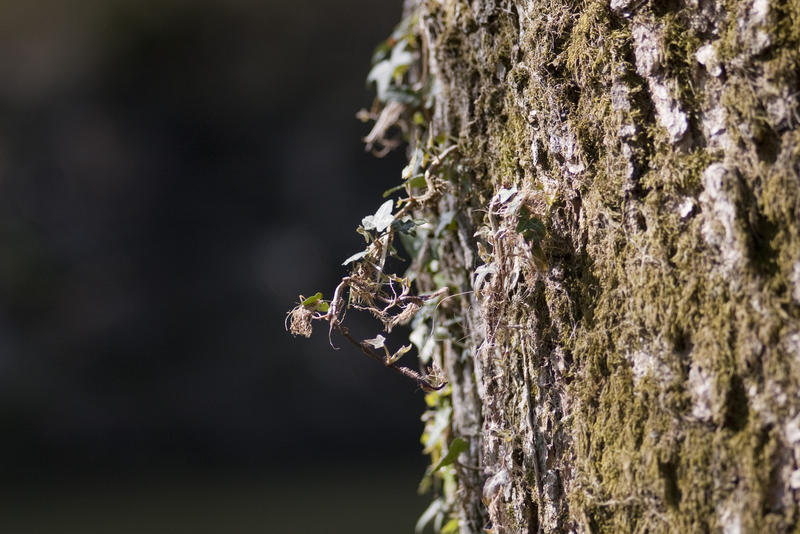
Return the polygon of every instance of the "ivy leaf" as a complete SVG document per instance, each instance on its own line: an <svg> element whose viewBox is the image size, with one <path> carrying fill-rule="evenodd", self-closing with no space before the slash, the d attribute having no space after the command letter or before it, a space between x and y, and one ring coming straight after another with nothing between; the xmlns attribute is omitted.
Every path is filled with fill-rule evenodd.
<svg viewBox="0 0 800 534"><path fill-rule="evenodd" d="M366 230L370 230L374 229L379 232L382 232L389 227L394 219L392 212L394 201L390 199L383 203L378 209L374 215L367 216L362 219L362 225Z"/></svg>
<svg viewBox="0 0 800 534"><path fill-rule="evenodd" d="M409 104L417 107L420 104L421 100L419 93L411 89L390 87L385 90L384 94L386 101L396 101L405 104Z"/></svg>
<svg viewBox="0 0 800 534"><path fill-rule="evenodd" d="M393 79L397 76L402 75L414 61L414 54L410 52L406 49L407 42L400 42L393 47L391 54L388 58L377 63L370 71L367 77L367 82L375 82L377 90L377 95L379 100L386 102L388 98L388 92Z"/></svg>
<svg viewBox="0 0 800 534"><path fill-rule="evenodd" d="M370 71L367 77L367 83L375 81L377 89L378 100L385 101L385 94L391 81L392 75L394 69L389 58L376 64Z"/></svg>
<svg viewBox="0 0 800 534"><path fill-rule="evenodd" d="M440 530L440 534L457 534L459 530L460 525L459 524L459 519L455 518L448 521Z"/></svg>
<svg viewBox="0 0 800 534"><path fill-rule="evenodd" d="M412 219L408 219L403 221L393 221L391 225L394 230L404 234L410 235L414 235L415 231L416 223Z"/></svg>
<svg viewBox="0 0 800 534"><path fill-rule="evenodd" d="M409 335L409 339L418 349L419 360L424 364L428 364L431 358L436 345L436 341L433 336L429 335L429 328L426 323L421 321L414 328Z"/></svg>
<svg viewBox="0 0 800 534"><path fill-rule="evenodd" d="M419 518L415 526L415 534L421 534L425 528L436 516L442 512L443 504L441 497L432 501L428 507Z"/></svg>
<svg viewBox="0 0 800 534"><path fill-rule="evenodd" d="M507 201L514 195L518 192L517 188L515 186L510 188L503 188L499 190L496 196L497 201L501 204L505 203Z"/></svg>
<svg viewBox="0 0 800 534"><path fill-rule="evenodd" d="M393 193L402 189L408 186L412 188L419 188L425 186L427 183L423 174L419 174L409 178L399 185L393 187L383 192L383 198L387 197Z"/></svg>
<svg viewBox="0 0 800 534"><path fill-rule="evenodd" d="M392 212L394 202L391 199L382 204L374 216L374 221L375 227L378 232L382 232L389 227L394 219Z"/></svg>
<svg viewBox="0 0 800 534"><path fill-rule="evenodd" d="M420 174L410 178L407 183L411 188L417 187L417 188L425 186L427 183L424 174Z"/></svg>
<svg viewBox="0 0 800 534"><path fill-rule="evenodd" d="M312 297L304 298L301 294L301 299L303 299L301 303L302 306L306 307L318 312L325 312L329 311L329 304L321 299L323 296L321 292L317 292L316 294L311 296Z"/></svg>
<svg viewBox="0 0 800 534"><path fill-rule="evenodd" d="M361 259L365 257L367 254L367 250L364 250L353 255L346 259L342 264L344 266L348 265L348 264Z"/></svg>
<svg viewBox="0 0 800 534"><path fill-rule="evenodd" d="M441 214L440 218L439 223L434 233L435 236L439 237L445 229L452 229L455 215L455 211L449 210Z"/></svg>
<svg viewBox="0 0 800 534"><path fill-rule="evenodd" d="M403 247L411 257L416 257L422 246L425 236L419 233L415 230L413 233L405 234L407 233L400 232L398 236ZM413 278L417 275L414 273L406 273ZM422 234L427 234L427 232L422 232Z"/></svg>
<svg viewBox="0 0 800 534"><path fill-rule="evenodd" d="M426 424L426 433L422 437L422 443L424 446L423 452L428 453L441 446L440 441L443 437L443 434L449 426L451 421L452 407L446 406L435 412L433 421L428 428Z"/></svg>
<svg viewBox="0 0 800 534"><path fill-rule="evenodd" d="M449 445L447 454L442 458L433 470L434 473L444 466L449 465L456 461L459 454L467 450L468 446L467 442L461 438L455 438Z"/></svg>
<svg viewBox="0 0 800 534"><path fill-rule="evenodd" d="M382 197L385 198L397 191L401 190L405 187L405 183L401 184L393 187L383 192Z"/></svg>
<svg viewBox="0 0 800 534"><path fill-rule="evenodd" d="M416 175L422 176L419 171L422 164L422 160L424 159L424 153L421 148L417 148L414 152L408 165L402 170L401 176L403 180L408 180L412 177Z"/></svg>
<svg viewBox="0 0 800 534"><path fill-rule="evenodd" d="M362 342L371 346L375 349L385 348L385 337L379 334L374 338L365 340Z"/></svg>
<svg viewBox="0 0 800 534"><path fill-rule="evenodd" d="M527 240L536 243L540 242L544 237L546 232L546 228L540 219L532 215L528 209L524 206L522 206L519 211L518 222L516 226L516 232L522 235Z"/></svg>
<svg viewBox="0 0 800 534"><path fill-rule="evenodd" d="M306 307L310 307L313 305L317 304L317 302L321 300L323 296L321 292L317 292L316 294L310 297L309 297L302 301L302 306Z"/></svg>

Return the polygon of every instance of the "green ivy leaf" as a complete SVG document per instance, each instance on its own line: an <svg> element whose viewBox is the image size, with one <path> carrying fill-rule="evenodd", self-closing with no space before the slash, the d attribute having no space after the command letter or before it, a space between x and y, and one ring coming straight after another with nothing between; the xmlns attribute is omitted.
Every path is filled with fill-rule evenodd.
<svg viewBox="0 0 800 534"><path fill-rule="evenodd" d="M405 183L401 184L393 187L383 192L382 197L386 198L397 191L401 190L405 187Z"/></svg>
<svg viewBox="0 0 800 534"><path fill-rule="evenodd" d="M416 223L412 219L408 219L403 221L393 221L391 225L393 230L405 234L410 235L414 235L416 226Z"/></svg>
<svg viewBox="0 0 800 534"><path fill-rule="evenodd" d="M454 534L458 533L459 529L459 520L456 518L450 520L444 525L440 531L440 534Z"/></svg>
<svg viewBox="0 0 800 534"><path fill-rule="evenodd" d="M411 177L406 183L411 187L422 187L426 185L426 181L424 175L421 174L416 176Z"/></svg>
<svg viewBox="0 0 800 534"><path fill-rule="evenodd" d="M456 461L459 454L467 450L468 446L467 442L461 438L455 438L449 445L447 454L442 458L433 470L434 473L444 466L449 465Z"/></svg>
<svg viewBox="0 0 800 534"><path fill-rule="evenodd" d="M310 297L309 297L302 301L302 306L306 307L310 307L315 304L322 299L322 295L323 296L321 292L317 292L316 294Z"/></svg>
<svg viewBox="0 0 800 534"><path fill-rule="evenodd" d="M408 186L412 188L417 188L425 186L426 182L425 178L423 174L419 174L411 177L399 185L393 187L383 192L383 198L387 197L393 193L402 189Z"/></svg>
<svg viewBox="0 0 800 534"><path fill-rule="evenodd" d="M301 305L303 306L319 312L327 312L329 309L329 304L321 299L323 296L321 292L318 292L310 297L309 297L302 300Z"/></svg>

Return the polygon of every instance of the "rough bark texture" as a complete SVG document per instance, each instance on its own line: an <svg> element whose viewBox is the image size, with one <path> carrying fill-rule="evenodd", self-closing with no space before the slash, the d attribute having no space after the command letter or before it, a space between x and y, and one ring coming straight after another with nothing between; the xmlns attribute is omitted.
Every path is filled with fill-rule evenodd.
<svg viewBox="0 0 800 534"><path fill-rule="evenodd" d="M793 0L570 1L566 0L409 0L406 9L415 18L422 45L422 75L434 83L428 133L449 135L459 147L449 175L456 187L440 199L433 215L455 214L436 241L438 264L417 282L423 290L449 285L463 292L440 306L441 324L450 331L434 353L452 383L450 434L469 441L454 469L457 486L452 503L462 533L492 532L800 532L797 495L800 490L800 185L800 2Z"/></svg>

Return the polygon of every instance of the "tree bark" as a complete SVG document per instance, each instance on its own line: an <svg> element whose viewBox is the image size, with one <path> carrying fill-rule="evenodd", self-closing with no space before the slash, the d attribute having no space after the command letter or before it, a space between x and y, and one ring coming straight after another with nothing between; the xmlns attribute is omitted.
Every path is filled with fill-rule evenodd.
<svg viewBox="0 0 800 534"><path fill-rule="evenodd" d="M453 295L436 310L447 336L439 336L433 356L449 377L450 438L461 437L469 444L453 467L455 486L448 503L462 533L671 532L799 532L800 450L800 276L800 3L796 0L527 0L406 0L406 16L413 18L421 44L418 77L431 86L430 120L422 128L428 136L448 136L459 148L448 171L453 187L427 215L447 224L435 244L437 263L416 281L422 291L451 286ZM432 399L432 415L446 402Z"/></svg>

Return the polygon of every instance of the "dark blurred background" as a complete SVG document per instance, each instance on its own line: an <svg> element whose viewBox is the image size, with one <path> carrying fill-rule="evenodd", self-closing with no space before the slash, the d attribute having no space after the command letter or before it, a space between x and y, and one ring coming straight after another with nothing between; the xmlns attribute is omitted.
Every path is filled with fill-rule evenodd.
<svg viewBox="0 0 800 534"><path fill-rule="evenodd" d="M409 532L426 503L414 493L425 464L420 452L422 396L416 387L345 346L333 352L320 325L313 339L292 339L284 330L283 319L300 294L330 293L343 273L341 261L364 246L354 227L381 204L381 192L399 181L402 153L378 160L365 153L360 138L370 129L353 118L357 109L371 105L372 93L364 84L373 47L388 35L401 16L401 0L208 0L32 0L0 2L0 492L0 532L210 532Z"/></svg>

